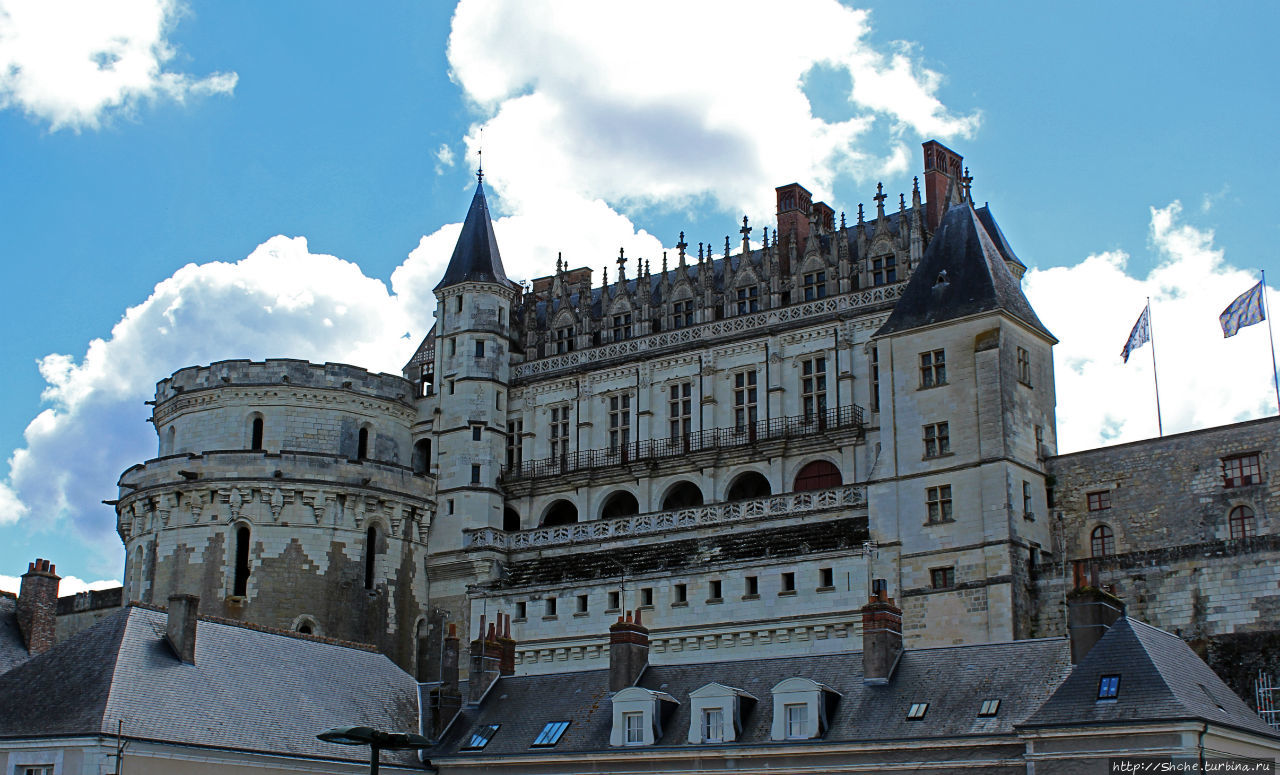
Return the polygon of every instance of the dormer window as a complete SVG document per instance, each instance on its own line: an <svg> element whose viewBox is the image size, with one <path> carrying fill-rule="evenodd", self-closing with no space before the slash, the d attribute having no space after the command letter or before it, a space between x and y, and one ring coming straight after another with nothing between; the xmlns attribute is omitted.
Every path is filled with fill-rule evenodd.
<svg viewBox="0 0 1280 775"><path fill-rule="evenodd" d="M703 710L702 717L702 742L724 742L724 711L719 708L708 708Z"/></svg>
<svg viewBox="0 0 1280 775"><path fill-rule="evenodd" d="M743 715L756 703L756 698L743 690L713 682L690 693L690 726L688 740L689 744L714 743L729 743L737 741L741 733Z"/></svg>
<svg viewBox="0 0 1280 775"><path fill-rule="evenodd" d="M555 329L553 346L555 354L563 354L574 350L574 344L575 330L573 326L566 326Z"/></svg>
<svg viewBox="0 0 1280 775"><path fill-rule="evenodd" d="M816 739L827 731L827 721L841 695L830 687L807 678L794 677L781 682L772 689L774 714L771 730L771 739L778 740Z"/></svg>
<svg viewBox="0 0 1280 775"><path fill-rule="evenodd" d="M809 301L824 298L826 295L826 272L816 272L803 275L803 288L804 300Z"/></svg>
<svg viewBox="0 0 1280 775"><path fill-rule="evenodd" d="M742 315L757 312L759 311L759 290L757 286L752 286L745 288L738 288L736 292L737 307L737 314Z"/></svg>
<svg viewBox="0 0 1280 775"><path fill-rule="evenodd" d="M692 299L674 302L672 306L673 313L672 318L672 328L677 329L692 326L694 322L693 303Z"/></svg>
<svg viewBox="0 0 1280 775"><path fill-rule="evenodd" d="M630 312L625 314L614 315L612 321L612 341L619 341L632 338L632 316Z"/></svg>
<svg viewBox="0 0 1280 775"><path fill-rule="evenodd" d="M663 735L662 723L679 702L667 693L636 686L630 686L616 693L612 700L612 728L610 738L610 746L654 745Z"/></svg>

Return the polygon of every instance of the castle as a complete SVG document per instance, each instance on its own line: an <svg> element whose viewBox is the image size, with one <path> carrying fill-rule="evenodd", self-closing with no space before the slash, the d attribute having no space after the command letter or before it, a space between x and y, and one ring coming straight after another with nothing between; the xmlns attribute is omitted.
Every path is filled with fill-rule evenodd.
<svg viewBox="0 0 1280 775"><path fill-rule="evenodd" d="M678 242L675 255L632 260L620 251L613 278L557 260L555 273L521 287L506 276L480 181L437 294L436 323L399 376L291 360L229 361L182 369L158 383L152 416L160 455L121 474L117 528L127 550L124 599L163 604L170 594L198 594L203 614L375 645L421 681L441 680L450 623L472 638L484 617L509 616L515 669L528 676L606 667L610 646L599 637L624 610L644 612L652 664L839 653L861 634L865 601L886 594L901 602L904 644L911 649L1008 641L1064 633L1067 577L1108 586L1154 623L1203 644L1274 630L1275 546L1268 516L1280 507L1264 482L1277 437L1272 419L1109 450L1056 457L1052 337L1019 288L1024 268L987 207L975 204L961 156L933 140L924 144L924 175L896 204L878 189L873 211L847 221L797 183L778 187L776 224L755 231L744 217L738 245Z"/></svg>

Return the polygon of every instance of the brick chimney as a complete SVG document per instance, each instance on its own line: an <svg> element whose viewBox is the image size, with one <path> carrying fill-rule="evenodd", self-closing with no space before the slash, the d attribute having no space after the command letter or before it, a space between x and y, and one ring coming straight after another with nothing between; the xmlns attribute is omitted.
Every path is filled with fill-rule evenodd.
<svg viewBox="0 0 1280 775"><path fill-rule="evenodd" d="M932 140L923 144L924 154L924 185L926 217L929 233L936 231L950 202L949 198L952 187L958 184L962 177L963 163L962 157L936 141Z"/></svg>
<svg viewBox="0 0 1280 775"><path fill-rule="evenodd" d="M436 741L461 708L462 700L459 688L459 641L455 623L449 623L448 635L444 638L441 656L440 681L438 685L424 684L420 685L420 725L421 733ZM426 696L422 697L424 687ZM421 707L425 703L425 710Z"/></svg>
<svg viewBox="0 0 1280 775"><path fill-rule="evenodd" d="M189 664L195 664L195 654L198 610L200 600L198 596L186 594L172 594L168 599L166 639L180 661Z"/></svg>
<svg viewBox="0 0 1280 775"><path fill-rule="evenodd" d="M875 579L873 583L873 593L867 605L862 608L863 660L864 685L884 685L888 683L903 651L902 638L902 612L887 595L887 585L884 579Z"/></svg>
<svg viewBox="0 0 1280 775"><path fill-rule="evenodd" d="M1068 594L1068 626L1072 664L1078 664L1104 635L1113 623L1125 615L1125 604L1121 599L1095 586L1079 586Z"/></svg>
<svg viewBox="0 0 1280 775"><path fill-rule="evenodd" d="M610 627L610 662L609 691L616 692L633 685L647 665L649 649L649 631L641 623L641 611L638 607L633 614L628 610L625 619L620 615L618 621Z"/></svg>
<svg viewBox="0 0 1280 775"><path fill-rule="evenodd" d="M515 660L516 642L511 635L511 615L499 614L499 623L501 632L498 639L500 649L499 672L501 676L511 676L515 674Z"/></svg>
<svg viewBox="0 0 1280 775"><path fill-rule="evenodd" d="M486 629L486 617L482 615L480 622L480 636L471 642L470 651L470 668L468 684L469 690L469 703L478 704L491 684L498 678L502 647L498 640L496 623L489 622Z"/></svg>
<svg viewBox="0 0 1280 775"><path fill-rule="evenodd" d="M35 655L45 652L55 644L57 591L60 579L55 572L55 566L47 560L38 559L29 565L29 571L21 577L20 593L16 605L17 621L29 653Z"/></svg>
<svg viewBox="0 0 1280 775"><path fill-rule="evenodd" d="M777 204L777 228L775 242L782 261L786 264L793 232L795 237L795 248L798 254L802 254L809 232L809 219L812 202L812 194L797 182L775 188ZM790 272L791 268L787 265L783 267L783 272Z"/></svg>

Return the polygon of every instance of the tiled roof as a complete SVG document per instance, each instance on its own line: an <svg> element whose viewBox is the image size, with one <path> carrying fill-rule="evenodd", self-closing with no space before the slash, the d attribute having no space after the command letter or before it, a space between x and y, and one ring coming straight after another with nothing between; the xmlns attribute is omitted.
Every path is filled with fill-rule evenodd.
<svg viewBox="0 0 1280 775"><path fill-rule="evenodd" d="M194 665L179 662L165 640L166 613L131 605L0 677L0 738L23 738L65 734L114 733L120 720L126 736L192 745L331 759L364 760L368 750L317 741L317 733L336 726L365 725L388 731L417 731L417 683L383 655L315 640L265 632L229 623L199 620ZM412 752L385 752L383 761L415 764L416 757Z"/></svg>
<svg viewBox="0 0 1280 775"><path fill-rule="evenodd" d="M16 612L16 598L4 593L0 593L0 674L5 672L28 659L29 655L17 623Z"/></svg>
<svg viewBox="0 0 1280 775"><path fill-rule="evenodd" d="M500 256L482 183L478 182L474 196L447 268L436 289L470 281L487 282L516 287L506 276Z"/></svg>

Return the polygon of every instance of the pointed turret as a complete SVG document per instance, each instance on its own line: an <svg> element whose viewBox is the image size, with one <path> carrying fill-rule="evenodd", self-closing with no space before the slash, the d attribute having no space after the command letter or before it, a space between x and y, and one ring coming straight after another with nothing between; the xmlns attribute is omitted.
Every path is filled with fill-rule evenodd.
<svg viewBox="0 0 1280 775"><path fill-rule="evenodd" d="M435 290L468 281L489 282L514 287L514 283L507 278L502 263L481 179L479 178L474 196L446 271Z"/></svg>

